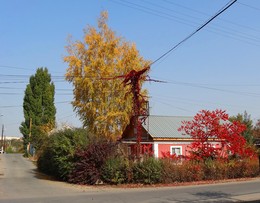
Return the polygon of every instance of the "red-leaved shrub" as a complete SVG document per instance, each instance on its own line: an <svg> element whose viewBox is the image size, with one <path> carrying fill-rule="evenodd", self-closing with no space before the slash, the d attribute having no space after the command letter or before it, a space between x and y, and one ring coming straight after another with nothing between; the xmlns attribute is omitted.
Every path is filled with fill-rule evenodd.
<svg viewBox="0 0 260 203"><path fill-rule="evenodd" d="M69 182L79 184L94 184L99 180L101 179L101 175L102 167L106 161L112 154L116 152L116 150L117 144L113 142L103 142L101 143L95 143L91 144L85 149L77 151L75 155L75 161L74 168L70 174L69 177Z"/></svg>

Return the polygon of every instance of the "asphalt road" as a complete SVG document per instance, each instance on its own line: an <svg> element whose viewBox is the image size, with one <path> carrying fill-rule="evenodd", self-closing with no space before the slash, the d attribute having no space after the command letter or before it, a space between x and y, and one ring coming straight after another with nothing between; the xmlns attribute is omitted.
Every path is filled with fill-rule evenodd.
<svg viewBox="0 0 260 203"><path fill-rule="evenodd" d="M86 202L97 203L105 202L112 203L134 203L138 202L145 203L202 202L260 202L260 178L247 181L225 183L209 185L203 185L181 186L170 187L132 188L116 188L100 186L95 187L85 186L77 186L51 180L47 177L37 172L36 167L29 161L20 155L8 154L0 154L0 203L84 203L88 203Z"/></svg>

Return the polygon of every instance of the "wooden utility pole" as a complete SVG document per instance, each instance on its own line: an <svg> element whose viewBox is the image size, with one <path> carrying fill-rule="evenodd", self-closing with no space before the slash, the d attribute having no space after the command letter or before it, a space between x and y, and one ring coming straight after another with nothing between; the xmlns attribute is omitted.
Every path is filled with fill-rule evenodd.
<svg viewBox="0 0 260 203"><path fill-rule="evenodd" d="M134 126L134 135L136 138L136 152L137 160L140 161L141 149L142 129L142 125L141 121L139 117L143 114L142 109L145 100L143 98L140 93L141 89L140 84L141 81L145 81L146 80L146 76L144 74L149 71L150 67L149 66L139 71L131 70L128 74L124 76L124 81L123 81L125 85L129 85L131 86L131 90L133 97L133 106Z"/></svg>
<svg viewBox="0 0 260 203"><path fill-rule="evenodd" d="M2 124L2 128L1 141L1 149L3 152L4 148L4 124Z"/></svg>
<svg viewBox="0 0 260 203"><path fill-rule="evenodd" d="M131 86L131 91L133 98L133 109L132 114L134 121L134 135L136 138L136 156L138 161L140 161L141 148L142 130L142 123L148 115L149 113L148 101L141 95L141 82L145 81L162 82L162 81L155 80L148 78L150 77L145 74L150 70L150 66L148 66L138 71L134 70L132 70L128 73L125 75L118 76L113 78L105 78L108 79L113 79L122 78L124 79L123 83L125 84L123 85L127 85ZM142 119L139 118L142 117Z"/></svg>
<svg viewBox="0 0 260 203"><path fill-rule="evenodd" d="M32 122L32 118L30 118L29 121L29 136L28 134L29 138L28 137L29 141L27 147L27 153L30 154L30 142L31 134Z"/></svg>

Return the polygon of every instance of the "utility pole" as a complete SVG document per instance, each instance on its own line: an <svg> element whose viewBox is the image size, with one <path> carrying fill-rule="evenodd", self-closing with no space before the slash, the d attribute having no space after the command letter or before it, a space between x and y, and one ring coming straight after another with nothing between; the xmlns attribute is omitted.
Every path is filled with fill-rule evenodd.
<svg viewBox="0 0 260 203"><path fill-rule="evenodd" d="M28 134L29 138L28 137L29 141L27 147L27 153L30 154L30 142L31 134L32 122L32 118L30 118L29 121L29 136Z"/></svg>
<svg viewBox="0 0 260 203"><path fill-rule="evenodd" d="M2 128L1 141L1 149L3 153L4 147L4 124L2 124Z"/></svg>
<svg viewBox="0 0 260 203"><path fill-rule="evenodd" d="M6 138L6 134L4 137L3 148L4 153L6 150L6 141L7 143Z"/></svg>
<svg viewBox="0 0 260 203"><path fill-rule="evenodd" d="M142 124L149 115L149 107L148 102L141 93L141 82L144 81L163 82L161 81L155 80L148 78L150 77L145 74L150 70L150 66L148 66L138 71L132 70L127 74L123 76L118 76L124 79L123 83L126 85L130 85L131 86L131 90L133 97L133 107L134 127L134 135L136 138L136 151L137 161L139 161L140 162L142 150L142 144L141 146L142 136Z"/></svg>
<svg viewBox="0 0 260 203"><path fill-rule="evenodd" d="M125 86L128 85L131 87L131 91L133 100L132 103L133 103L132 116L134 120L134 137L136 137L136 154L137 160L139 163L141 159L142 145L141 147L142 133L142 122L148 117L149 113L149 107L148 102L141 93L141 82L145 81L162 82L162 81L150 79L148 75L147 77L147 73L150 69L150 65L138 71L134 70L132 70L128 73L124 75L113 77L115 78L105 78L107 79L111 79L124 78L123 82Z"/></svg>

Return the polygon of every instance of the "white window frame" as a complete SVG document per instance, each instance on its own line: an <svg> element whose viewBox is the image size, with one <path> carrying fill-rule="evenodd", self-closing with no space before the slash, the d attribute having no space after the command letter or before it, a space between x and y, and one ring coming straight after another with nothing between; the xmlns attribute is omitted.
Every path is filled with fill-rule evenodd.
<svg viewBox="0 0 260 203"><path fill-rule="evenodd" d="M173 152L173 148L179 148L180 150L180 154L179 155L175 154L178 155L176 156L182 155L182 146L171 146L170 149L170 154L173 155L172 150Z"/></svg>

